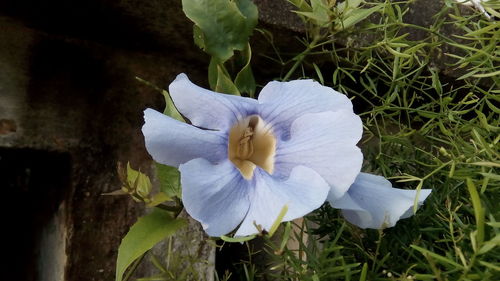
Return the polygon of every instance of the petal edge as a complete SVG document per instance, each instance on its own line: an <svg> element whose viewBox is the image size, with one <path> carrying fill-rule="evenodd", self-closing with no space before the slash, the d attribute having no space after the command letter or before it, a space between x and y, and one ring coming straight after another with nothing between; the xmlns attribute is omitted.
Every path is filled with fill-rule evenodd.
<svg viewBox="0 0 500 281"><path fill-rule="evenodd" d="M297 166L292 171L289 178L284 181L274 178L266 172L257 168L254 178L255 184L250 194L250 205L248 213L234 236L247 236L258 232L253 223L254 221L264 229L268 231L277 218L279 213L285 204L288 206L288 211L284 216L283 221L289 221L301 217L318 208L324 203L329 190L329 186L320 175L313 170L303 166Z"/></svg>
<svg viewBox="0 0 500 281"><path fill-rule="evenodd" d="M226 131L240 119L249 115L255 114L257 110L257 101L253 99L231 95L217 93L200 87L192 83L185 73L180 73L176 78L169 86L169 91L175 105L182 115L189 119L192 124L199 127L214 130L219 130Z"/></svg>
<svg viewBox="0 0 500 281"><path fill-rule="evenodd" d="M241 222L247 213L250 204L248 196L249 186L249 182L243 179L241 175L230 161L225 161L215 165L202 158L198 158L190 161L180 166L183 202L187 212L195 219L200 222L209 236L219 236L227 234L236 228Z"/></svg>
<svg viewBox="0 0 500 281"><path fill-rule="evenodd" d="M227 147L227 140L221 135L216 132L199 129L188 124L178 121L152 109L147 108L144 112L145 123L142 128L142 132L144 136L146 149L156 162L167 165L177 167L181 164L193 159L202 157L212 162L216 162L226 155Z"/></svg>

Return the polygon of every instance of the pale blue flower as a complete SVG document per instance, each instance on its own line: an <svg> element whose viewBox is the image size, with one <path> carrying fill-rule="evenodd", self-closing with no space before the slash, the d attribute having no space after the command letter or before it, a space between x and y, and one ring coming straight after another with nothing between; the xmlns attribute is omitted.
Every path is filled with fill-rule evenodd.
<svg viewBox="0 0 500 281"><path fill-rule="evenodd" d="M381 229L394 226L399 219L407 218L413 215L414 200L417 195L417 190L406 190L393 188L390 182L382 176L378 176L366 173L360 173L357 177L354 183L344 195L340 198L329 197L328 200L333 207L341 209L344 217L350 222L362 228ZM421 189L417 199L418 206L422 205L424 201L431 193L431 189Z"/></svg>
<svg viewBox="0 0 500 281"><path fill-rule="evenodd" d="M157 162L179 168L181 174L182 198L187 212L201 223L207 233L212 236L224 235L237 228L236 237L258 233L255 223L268 231L282 209L287 204L288 210L282 221L287 221L304 216L322 205L327 197L337 199L342 198L360 172L363 156L356 144L361 139L362 125L360 118L352 112L352 104L346 96L311 80L299 80L288 82L271 82L263 88L257 100L241 97L221 94L200 88L189 81L186 75L180 74L169 87L170 94L177 108L193 125L182 123L151 109L144 110L145 124L142 130L147 150Z"/></svg>
<svg viewBox="0 0 500 281"><path fill-rule="evenodd" d="M151 109L144 110L145 124L142 129L147 150L157 162L179 168L181 173L182 199L187 212L201 223L207 233L212 236L224 235L236 229L236 236L250 235L258 232L256 225L260 225L262 229L269 230L284 206L289 208L282 221L289 221L303 216L321 206L327 199L334 207L343 209L343 213L350 222L364 228L381 228L393 226L398 219L410 216L416 191L393 189L388 181L381 177L360 173L363 155L356 145L362 134L362 124L360 118L354 114L350 100L344 95L311 80L298 80L287 82L271 82L262 89L258 100L216 93L199 87L190 82L185 74L180 74L170 85L169 90L176 107L190 121L192 125L180 122ZM426 198L430 191L421 189L419 204Z"/></svg>

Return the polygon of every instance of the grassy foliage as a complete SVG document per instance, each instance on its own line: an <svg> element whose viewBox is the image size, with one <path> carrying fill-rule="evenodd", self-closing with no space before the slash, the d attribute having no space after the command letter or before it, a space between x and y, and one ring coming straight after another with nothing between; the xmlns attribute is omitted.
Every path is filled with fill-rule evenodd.
<svg viewBox="0 0 500 281"><path fill-rule="evenodd" d="M345 222L337 211L326 205L307 218L315 227L290 234L300 240L298 249L288 249L286 241L267 241L271 262L268 270L252 272L252 280L393 280L500 280L500 167L500 117L500 23L486 20L480 12L464 15L454 2L447 1L439 12L434 15L432 25L427 28L404 22L411 4L405 1L362 4L351 9L348 17L371 10L371 21L357 24L355 29L342 27L343 12L336 8L334 1L320 1L327 8L307 4L303 1L290 1L295 4L308 29L306 37L302 38L304 52L288 57L278 51L270 62L279 62L274 67L282 69L282 79L313 78L344 93L353 99L356 111L362 116L365 127L365 135L361 144L366 159L363 170L390 177L398 187L411 189L432 188L433 192L416 216L399 222L397 226L383 231L362 230ZM315 234L312 238L304 242L304 233ZM443 30L456 30L454 36ZM410 36L417 31L420 37Z"/></svg>

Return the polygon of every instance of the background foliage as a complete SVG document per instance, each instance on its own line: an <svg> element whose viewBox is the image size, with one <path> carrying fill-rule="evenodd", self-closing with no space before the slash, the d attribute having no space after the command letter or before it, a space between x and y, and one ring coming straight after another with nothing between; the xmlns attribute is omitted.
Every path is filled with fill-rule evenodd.
<svg viewBox="0 0 500 281"><path fill-rule="evenodd" d="M500 280L500 188L498 170L500 166L499 156L500 44L500 22L487 20L480 12L464 15L454 2L444 1L442 10L433 17L434 23L427 28L406 23L405 14L409 12L411 3L407 1L392 1L369 3L358 1L347 1L341 4L330 1L310 0L312 1L292 1L308 29L307 37L299 39L304 43L304 52L288 57L278 52L270 57L282 70L286 79L309 77L340 91L351 97L358 113L363 119L365 134L361 144L365 157L364 170L392 178L398 187L416 189L423 187L434 189L423 208L411 219L400 221L396 227L381 231L360 229L345 222L337 211L326 205L307 218L315 224L306 232L316 234L297 249L281 251L276 243L269 242L269 248L277 250L274 258L280 262L269 272L260 272L260 279L266 276L281 280ZM445 36L451 28L458 31L455 36ZM411 37L417 30L424 38ZM453 70L445 74L439 72L444 68ZM357 23L369 16L369 20Z"/></svg>

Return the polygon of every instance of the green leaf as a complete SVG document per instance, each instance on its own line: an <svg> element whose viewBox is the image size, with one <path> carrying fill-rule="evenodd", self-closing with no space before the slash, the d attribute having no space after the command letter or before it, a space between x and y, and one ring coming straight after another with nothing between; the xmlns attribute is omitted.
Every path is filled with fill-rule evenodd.
<svg viewBox="0 0 500 281"><path fill-rule="evenodd" d="M318 77L319 81L323 86L324 84L324 79L320 69L317 65L317 64L313 62L313 66L315 70Z"/></svg>
<svg viewBox="0 0 500 281"><path fill-rule="evenodd" d="M500 175L492 173L487 173L479 172L479 174L480 174L487 179L491 179L496 181L500 181ZM105 195L107 194L102 194Z"/></svg>
<svg viewBox="0 0 500 281"><path fill-rule="evenodd" d="M225 73L223 66L219 65L217 65L217 81L215 89L216 92L227 94L240 95L240 93L238 89L229 77L227 73Z"/></svg>
<svg viewBox="0 0 500 281"><path fill-rule="evenodd" d="M491 250L496 247L499 247L500 245L500 234L497 234L495 237L488 241L483 244L478 253L481 254L483 254Z"/></svg>
<svg viewBox="0 0 500 281"><path fill-rule="evenodd" d="M312 11L312 7L306 2L308 1L302 0L288 0L288 2L289 2L299 9L301 11Z"/></svg>
<svg viewBox="0 0 500 281"><path fill-rule="evenodd" d="M181 198L181 192L180 173L177 168L157 163L156 164L156 171L160 184L160 191L170 197L176 197Z"/></svg>
<svg viewBox="0 0 500 281"><path fill-rule="evenodd" d="M495 17L500 17L500 13L495 10L492 8L486 6L484 7L487 12L491 15Z"/></svg>
<svg viewBox="0 0 500 281"><path fill-rule="evenodd" d="M121 195L125 195L129 194L122 189L117 189L119 190L115 190L111 192L106 193L102 193L101 195L106 196L112 196Z"/></svg>
<svg viewBox="0 0 500 281"><path fill-rule="evenodd" d="M193 25L193 38L194 42L199 48L204 49L205 49L204 35L202 30L197 25Z"/></svg>
<svg viewBox="0 0 500 281"><path fill-rule="evenodd" d="M364 263L362 268L359 280L361 281L365 281L367 277L368 268L368 264L366 263Z"/></svg>
<svg viewBox="0 0 500 281"><path fill-rule="evenodd" d="M315 16L315 17L320 20L316 23L321 26L328 24L330 21L329 11L329 7L325 4L323 0L311 0L312 11Z"/></svg>
<svg viewBox="0 0 500 281"><path fill-rule="evenodd" d="M207 53L218 58L223 62L233 56L235 50L243 50L245 47L253 30L257 23L258 15L257 7L249 0L182 0L183 11L189 19L195 23L200 29L196 31L196 37L203 38L203 44L201 44L199 39L195 40L198 46L202 46Z"/></svg>
<svg viewBox="0 0 500 281"><path fill-rule="evenodd" d="M215 90L217 83L218 76L218 72L217 67L220 62L217 58L213 57L212 56L208 67L208 79L209 85L212 90Z"/></svg>
<svg viewBox="0 0 500 281"><path fill-rule="evenodd" d="M427 258L431 257L435 259L442 264L449 267L451 266L455 268L460 268L462 270L463 266L450 259L449 258L435 253L421 247L414 245L410 245L410 247L418 251L422 254Z"/></svg>
<svg viewBox="0 0 500 281"><path fill-rule="evenodd" d="M495 264L484 261L479 261L480 264L489 268L493 270L498 271L500 272L500 266L499 266Z"/></svg>
<svg viewBox="0 0 500 281"><path fill-rule="evenodd" d="M492 24L483 28L470 32L464 35L467 37L479 36L484 34L485 33L494 32L495 29L500 26L499 24Z"/></svg>
<svg viewBox="0 0 500 281"><path fill-rule="evenodd" d="M490 132L491 131L495 132L499 130L500 128L500 127L493 126L488 123L488 119L484 113L480 111L476 110L474 110L476 113L482 126L488 131Z"/></svg>
<svg viewBox="0 0 500 281"><path fill-rule="evenodd" d="M185 122L184 119L175 106L172 99L171 99L170 95L166 90L162 90L162 93L165 99L165 101L166 105L163 113L168 116L182 122Z"/></svg>
<svg viewBox="0 0 500 281"><path fill-rule="evenodd" d="M311 7L312 11L308 11L310 7L305 6L306 10L304 11L293 11L298 14L309 18L315 21L315 24L319 26L325 26L331 22L330 17L330 10L328 6L322 1L324 0L311 0Z"/></svg>
<svg viewBox="0 0 500 281"><path fill-rule="evenodd" d="M482 78L489 77L500 76L500 70L497 70L499 71L485 73L477 74L472 75L472 77Z"/></svg>
<svg viewBox="0 0 500 281"><path fill-rule="evenodd" d="M278 228L284 217L288 211L288 206L289 205L285 204L280 211L280 212L278 215L278 216L271 227L269 231L269 237L272 237Z"/></svg>
<svg viewBox="0 0 500 281"><path fill-rule="evenodd" d="M176 108L172 100L168 91L164 90L148 81L145 80L139 77L135 77L137 80L154 89L158 91L163 95L165 100L166 106L163 113L166 115L171 117L179 121L184 122L186 122Z"/></svg>
<svg viewBox="0 0 500 281"><path fill-rule="evenodd" d="M474 162L470 163L470 165L474 165L488 167L493 167L500 168L500 163L484 161L479 161L481 162Z"/></svg>
<svg viewBox="0 0 500 281"><path fill-rule="evenodd" d="M351 12L352 11L356 9L363 1L364 0L348 0L341 3L340 3L336 6L338 13L342 13L344 16L348 16Z"/></svg>
<svg viewBox="0 0 500 281"><path fill-rule="evenodd" d="M383 3L367 9L358 9L354 10L346 17L342 20L336 24L336 28L342 30L342 29L346 29L352 26L365 19L375 12L376 12L383 8Z"/></svg>
<svg viewBox="0 0 500 281"><path fill-rule="evenodd" d="M475 220L476 220L477 236L477 246L481 246L484 240L484 209L482 206L480 198L475 185L474 184L471 178L466 178L466 182L467 188L471 197L472 204L474 212Z"/></svg>
<svg viewBox="0 0 500 281"><path fill-rule="evenodd" d="M252 55L249 43L243 52L242 52L245 59L245 64L244 66L237 75L234 82L235 85L238 89L240 93L246 93L253 97L255 92L256 84L250 64L251 57Z"/></svg>
<svg viewBox="0 0 500 281"><path fill-rule="evenodd" d="M388 45L385 45L386 49L392 54L396 57L409 58L413 57L411 56L413 55L403 53L398 51L401 48L398 48L398 50L396 50L392 48Z"/></svg>
<svg viewBox="0 0 500 281"><path fill-rule="evenodd" d="M315 21L317 25L322 26L326 24L327 22L326 18L322 15L320 14L316 14L312 12L307 12L297 11L293 11L298 14L306 17L310 19Z"/></svg>
<svg viewBox="0 0 500 281"><path fill-rule="evenodd" d="M116 267L116 281L121 281L124 273L127 267L149 250L156 244L167 237L172 235L187 223L185 219L175 219L166 211L155 208L151 213L139 218L137 222L132 226L124 238L123 238L118 250L118 255Z"/></svg>
<svg viewBox="0 0 500 281"><path fill-rule="evenodd" d="M145 205L148 207L154 207L164 202L173 200L172 199L172 198L162 192L158 192L151 197L151 201Z"/></svg>
<svg viewBox="0 0 500 281"><path fill-rule="evenodd" d="M247 18L246 27L250 29L250 33L252 32L253 28L257 25L258 17L258 11L257 7L253 2L252 0L234 0L230 2L234 1L238 7L241 13Z"/></svg>
<svg viewBox="0 0 500 281"><path fill-rule="evenodd" d="M280 247L279 252L283 252L283 251L288 243L291 231L291 222L289 221L287 222L286 222L284 230L282 236L282 240L280 244Z"/></svg>
<svg viewBox="0 0 500 281"><path fill-rule="evenodd" d="M133 187L133 188L137 194L143 198L147 198L152 188L152 185L150 180L148 176L138 171L131 168L130 163L127 163L127 181L129 186Z"/></svg>
<svg viewBox="0 0 500 281"><path fill-rule="evenodd" d="M231 243L239 243L251 240L255 238L256 236L257 235L253 235L238 237L230 237L223 235L220 237L223 241Z"/></svg>

